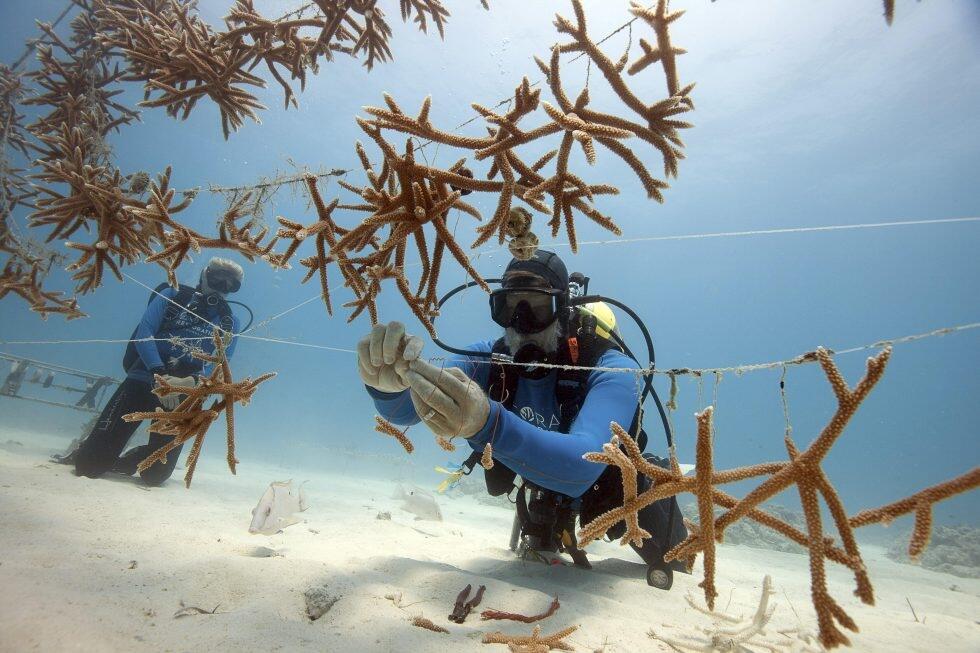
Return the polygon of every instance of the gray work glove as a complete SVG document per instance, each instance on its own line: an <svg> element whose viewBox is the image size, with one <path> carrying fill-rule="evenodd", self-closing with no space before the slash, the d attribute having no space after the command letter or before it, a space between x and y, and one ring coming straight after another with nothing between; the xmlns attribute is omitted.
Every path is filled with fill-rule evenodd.
<svg viewBox="0 0 980 653"><path fill-rule="evenodd" d="M409 363L417 359L421 353L424 344L421 338L405 334L405 326L395 320L386 325L382 324L375 325L369 334L359 341L357 348L358 368L360 377L366 385L383 392L401 392L407 388L408 384L402 377L408 369Z"/></svg>
<svg viewBox="0 0 980 653"><path fill-rule="evenodd" d="M449 437L457 436L465 438L471 437L481 430L488 419L490 408L489 401L484 391L460 369L454 367L444 368L436 367L422 360L413 360L404 376L410 389L410 395L418 415L434 434Z"/></svg>
<svg viewBox="0 0 980 653"><path fill-rule="evenodd" d="M179 377L167 375L160 375L159 379L172 386L185 387L189 389L194 389L197 385L197 379L193 376ZM178 393L171 393L164 396L160 397L161 404L165 410L172 411L186 398L186 394ZM162 387L158 382L157 387Z"/></svg>

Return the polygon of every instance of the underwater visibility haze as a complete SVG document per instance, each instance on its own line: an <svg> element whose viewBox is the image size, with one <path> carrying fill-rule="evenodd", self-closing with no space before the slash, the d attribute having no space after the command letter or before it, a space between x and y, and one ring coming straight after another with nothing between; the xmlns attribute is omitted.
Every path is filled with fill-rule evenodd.
<svg viewBox="0 0 980 653"><path fill-rule="evenodd" d="M0 505L10 524L0 539L0 650L521 650L976 650L980 644L980 458L975 419L980 388L980 4L966 0L703 1L331 0L39 0L0 5L3 141L0 318ZM589 312L575 306L574 272L589 278ZM439 307L443 294L474 281Z"/></svg>

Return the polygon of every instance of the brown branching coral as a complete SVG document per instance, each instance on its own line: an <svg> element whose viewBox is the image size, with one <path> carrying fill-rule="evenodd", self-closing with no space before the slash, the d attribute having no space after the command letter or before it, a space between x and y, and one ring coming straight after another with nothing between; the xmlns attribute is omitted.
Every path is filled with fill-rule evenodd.
<svg viewBox="0 0 980 653"><path fill-rule="evenodd" d="M893 23L894 17L895 4L895 0L883 0L883 14L885 18L886 22L889 26Z"/></svg>
<svg viewBox="0 0 980 653"><path fill-rule="evenodd" d="M375 416L376 424L375 431L395 438L402 446L407 453L411 454L414 450L414 444L408 438L406 434L407 429L402 430L385 419L379 416Z"/></svg>
<svg viewBox="0 0 980 653"><path fill-rule="evenodd" d="M201 378L197 386L192 388L171 385L160 376L156 376L156 386L153 392L160 397L176 394L187 396L170 412L159 408L153 412L137 412L123 415L125 421L152 420L149 431L173 436L172 440L151 454L139 464L138 471L142 472L157 462L165 462L169 453L189 440L194 440L186 463L185 486L190 486L206 433L213 422L224 412L226 420L227 460L229 468L234 475L238 461L235 456L234 404L247 405L258 385L275 376L274 372L261 375L254 380L247 378L239 382L234 382L225 352L225 336L216 328L213 335L214 349L212 355L199 351L191 353L194 357L212 365L213 369L207 377ZM205 404L210 397L216 397L206 409Z"/></svg>
<svg viewBox="0 0 980 653"><path fill-rule="evenodd" d="M572 646L563 640L578 629L577 625L563 629L550 635L542 636L540 626L535 626L530 636L507 635L500 632L485 633L481 641L486 644L507 644L510 650L516 653L545 653L553 649L568 651L575 650Z"/></svg>
<svg viewBox="0 0 980 653"><path fill-rule="evenodd" d="M447 214L453 207L478 217L476 209L460 199L462 191L449 189L449 185L468 178L451 170L444 173L416 162L414 145L410 139L402 155L382 137L380 129L360 119L360 125L384 153L384 162L377 173L361 146L357 144L357 151L369 182L364 188L338 180L341 186L359 195L363 203L339 207L371 214L358 225L342 234L329 250L327 260L318 255L316 262L336 260L348 285L355 294L355 300L347 305L353 308L351 320L367 309L373 323L377 322L376 299L384 279L393 279L399 291L420 322L434 335L432 320L436 313L438 280L445 251L449 252L456 260L485 290L489 288L475 270L447 224ZM414 241L421 266L420 277L413 287L404 275L409 239ZM434 242L430 253L425 228L432 225ZM392 113L402 114L393 99L387 97ZM420 115L427 113L426 102Z"/></svg>
<svg viewBox="0 0 980 653"><path fill-rule="evenodd" d="M197 15L194 3L186 3L175 0L152 0L144 4L139 0L97 0L98 20L105 44L118 50L126 60L125 80L144 82L144 100L140 105L150 107L164 107L169 115L186 119L201 97L207 97L218 106L225 137L243 125L246 117L259 122L257 111L265 108L246 87L263 87L265 81L245 70L254 55L240 43L223 44L212 28Z"/></svg>
<svg viewBox="0 0 980 653"><path fill-rule="evenodd" d="M111 153L105 141L107 134L133 121L138 113L114 99L123 91L114 86L126 76L124 71L110 65L114 54L110 45L104 43L95 14L94 0L73 0L80 10L71 23L72 35L68 42L57 35L51 26L44 23L38 24L43 34L37 45L37 57L40 67L29 75L39 89L38 93L26 100L25 104L49 107L49 111L30 125L29 129L42 142L37 147L42 161L52 165L65 156L59 137L66 132L80 131L73 144L82 151L75 156L94 166L108 166Z"/></svg>
<svg viewBox="0 0 980 653"><path fill-rule="evenodd" d="M121 281L121 266L134 264L153 253L152 244L163 241L165 221L142 220L145 202L127 193L125 180L119 170L87 164L74 146L82 136L79 130L48 139L58 143L66 155L53 163L43 162L43 171L36 176L53 185L42 189L42 196L35 202L36 210L31 216L31 227L51 227L47 240L70 237L81 228L94 231L94 243L65 242L66 247L80 252L79 257L67 268L78 283L77 292L88 293L101 285L106 267ZM169 167L154 184L155 189L167 194L171 172ZM189 206L190 198L185 197L183 202L170 208L167 217ZM56 190L57 184L68 184L67 192Z"/></svg>
<svg viewBox="0 0 980 653"><path fill-rule="evenodd" d="M634 0L631 4L630 10L633 15L644 20L654 30L657 40L657 47L652 47L644 40L640 38L640 45L644 54L629 67L628 74L633 75L639 72L651 64L661 62L667 81L668 90L671 95L677 94L680 88L676 69L676 55L686 53L685 49L672 46L668 26L684 14L684 10L668 12L668 0L658 0L656 8L647 8Z"/></svg>
<svg viewBox="0 0 980 653"><path fill-rule="evenodd" d="M557 595L546 610L538 614L532 615L526 615L491 609L485 610L481 613L481 620L510 620L519 621L525 623L533 623L547 618L555 614L560 607L560 603Z"/></svg>
<svg viewBox="0 0 980 653"><path fill-rule="evenodd" d="M346 282L355 292L362 291L363 285L352 265L342 253L336 258L328 257L327 252L333 248L338 238L348 232L339 227L331 216L340 201L334 200L329 205L324 202L317 188L315 176L307 176L305 180L309 191L312 202L317 211L318 221L305 227L301 224L282 217L277 218L282 226L278 232L278 237L293 240L277 261L280 266L286 266L302 242L309 237L315 237L316 255L302 261L309 270L302 283L308 281L314 274L319 273L321 288L321 297L326 307L328 314L332 315L332 307L327 274L328 262L336 261Z"/></svg>
<svg viewBox="0 0 980 653"><path fill-rule="evenodd" d="M370 213L331 248L327 259L352 261L361 283L346 282L355 293L354 314L367 310L376 322L376 298L381 279L393 279L407 304L432 335L439 270L446 249L480 286L486 288L446 224L448 211L454 208L481 220L480 212L459 198L470 192L492 193L497 199L493 216L477 228L476 248L496 235L501 244L509 235L515 255L530 256L539 242L529 228L530 211L514 205L519 201L533 211L549 215L552 237L564 226L573 250L577 250L575 219L576 212L614 233L621 233L617 224L594 206L597 196L618 193L618 189L606 183L590 184L570 168L573 145L578 142L588 164L597 160L597 143L612 152L633 169L649 196L661 202L666 182L653 178L640 158L624 141L637 138L650 144L662 155L666 176L675 176L683 145L677 133L691 125L676 118L694 107L689 95L693 85L678 88L676 66L667 69L669 97L649 103L634 93L622 75L628 59L613 63L589 36L580 1L573 0L574 21L556 15L555 25L559 33L571 37L570 42L553 46L549 63L538 60L553 98L545 102L526 77L517 87L506 114L474 103L473 108L487 123L487 137L461 136L436 127L430 119L431 98L426 98L415 115L406 112L386 93L384 107L370 106L363 108L370 117L357 122L377 146L384 158L377 169L359 144L357 150L369 182L364 188L341 182L342 186L358 194L364 202L340 207ZM592 109L587 86L571 101L561 77L560 55L574 52L582 53L600 69L619 100L638 120ZM482 180L465 167L465 158L444 169L417 162L415 138L470 152L477 161L487 160L490 167ZM403 272L408 239L415 239L422 274L413 291ZM540 149L545 140L557 138L556 146L531 164L516 151L532 143ZM659 39L669 39L666 26L680 14L648 17ZM410 137L404 149L397 147L385 134L389 131ZM531 116L544 117L544 123L530 128L520 123ZM430 250L423 229L431 223L436 241ZM528 218L527 225L515 225L514 210L519 208ZM679 49L670 49L671 62Z"/></svg>
<svg viewBox="0 0 980 653"><path fill-rule="evenodd" d="M449 630L442 626L437 625L430 619L420 615L412 618L411 622L414 626L438 633L448 634Z"/></svg>
<svg viewBox="0 0 980 653"><path fill-rule="evenodd" d="M274 236L263 243L269 233L269 229L264 227L255 232L256 222L245 210L251 196L246 192L228 209L218 224L218 237L205 236L173 220L172 215L181 211L188 206L192 198L186 194L179 204L173 205L176 192L168 187L166 177L151 185L148 203L143 207L130 210L135 219L147 229L151 229L162 248L146 257L146 262L155 262L166 268L170 285L177 287L176 269L188 259L190 252L198 253L205 249L221 249L235 251L251 262L259 258L277 267L281 258L273 249L279 238ZM244 219L244 225L238 223Z"/></svg>
<svg viewBox="0 0 980 653"><path fill-rule="evenodd" d="M951 497L980 487L980 466L966 473L948 481L934 485L903 499L881 507L862 511L848 519L849 525L853 528L879 523L887 524L897 517L914 511L915 523L908 551L909 555L913 560L919 558L928 545L931 534L932 508L935 503Z"/></svg>
<svg viewBox="0 0 980 653"><path fill-rule="evenodd" d="M12 211L19 205L28 206L30 198L34 196L35 192L24 174L25 170L14 165L11 158L16 152L26 158L30 157L29 135L24 122L24 116L19 110L18 105L25 100L26 89L21 76L5 65L0 64L0 251L14 253L19 244L9 229L7 221Z"/></svg>
<svg viewBox="0 0 980 653"><path fill-rule="evenodd" d="M627 432L614 423L612 440L599 452L586 454L586 459L618 467L623 475L624 505L604 513L581 528L577 538L584 546L624 519L628 527L623 541L640 542L650 535L640 530L636 518L638 511L660 499L689 491L697 496L701 527L692 528L688 538L666 553L665 560L687 560L689 568L697 552L705 553L705 578L701 584L709 610L714 602L714 543L722 540L724 529L743 517L753 519L809 549L813 605L817 613L821 643L828 648L849 643L837 624L856 632L857 626L830 595L826 585L825 560L846 566L854 573L857 596L866 604L874 604L873 591L852 528L885 521L907 512L916 512L917 522L909 551L920 552L928 541L933 503L980 486L980 468L922 491L900 501L849 518L841 500L820 465L855 413L882 375L892 350L888 348L868 360L865 376L851 389L826 350L819 348L815 354L838 400L838 409L816 439L801 452L787 433L785 440L790 460L782 463L767 463L722 471L713 469L711 448L712 408L699 413L696 449L697 471L693 478L682 475L674 451L670 451L670 471L646 461L635 442ZM793 485L800 492L807 528L805 533L759 509L760 504ZM766 479L739 501L715 486L765 475ZM840 538L839 546L823 532L819 498L825 502ZM640 494L636 492L637 471L653 481L652 486ZM713 504L726 509L714 518Z"/></svg>
<svg viewBox="0 0 980 653"><path fill-rule="evenodd" d="M54 262L60 258L56 254L41 247L25 235L17 233L12 213L19 206L29 207L38 193L26 176L26 170L14 165L13 156L29 158L31 153L30 135L17 105L25 100L26 91L22 76L0 63L0 252L7 255L0 278L0 298L10 295L20 297L45 320L50 313L60 313L71 319L83 316L74 298L63 298L60 292L45 291L42 286L43 278Z"/></svg>
<svg viewBox="0 0 980 653"><path fill-rule="evenodd" d="M74 297L68 298L62 297L63 293L55 291L46 291L41 287L40 276L42 272L42 267L40 263L26 265L16 258L11 258L6 263L0 275L0 300L9 294L20 297L30 304L31 310L39 313L42 319L47 319L49 314L62 314L69 320L87 316L79 309L77 301Z"/></svg>
<svg viewBox="0 0 980 653"><path fill-rule="evenodd" d="M113 87L124 77L118 67L111 68L112 48L102 41L92 1L78 0L79 14L73 19L70 43L59 37L49 25L41 24L43 36L37 47L40 68L29 75L41 90L25 102L49 108L29 128L36 140L32 145L38 151L37 194L31 219L31 227L49 227L48 241L69 237L80 229L96 232L91 243L66 243L67 247L82 252L69 268L78 284L76 290L81 293L90 292L100 285L106 268L121 279L120 266L134 263L152 252L150 245L160 234L155 225L144 225L130 211L143 205L137 184L112 165L111 154L105 140L109 132L132 121L137 113L113 99L122 91ZM169 170L160 179L169 179Z"/></svg>
<svg viewBox="0 0 980 653"><path fill-rule="evenodd" d="M308 15L302 9L272 20L257 12L253 0L237 0L225 19L226 30L217 30L201 19L194 4L175 0L94 0L105 44L118 50L127 62L126 80L144 83L144 107L164 107L170 116L186 119L200 99L207 97L219 107L223 132L226 138L250 119L259 122L258 111L265 109L250 89L265 87L265 81L252 72L261 63L283 90L285 107L297 104L291 81L297 80L304 89L308 71L318 72L320 58L331 60L336 52L363 59L368 69L393 57L389 42L392 31L377 0L315 0L316 14ZM423 33L432 22L442 37L449 12L439 0L400 0L402 20L413 20Z"/></svg>

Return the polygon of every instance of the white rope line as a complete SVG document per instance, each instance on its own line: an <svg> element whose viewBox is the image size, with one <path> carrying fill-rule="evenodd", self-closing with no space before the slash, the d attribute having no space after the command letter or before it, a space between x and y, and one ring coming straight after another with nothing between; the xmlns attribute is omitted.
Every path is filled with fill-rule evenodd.
<svg viewBox="0 0 980 653"><path fill-rule="evenodd" d="M282 339L238 334L242 338L259 341L290 345L346 353L358 353L353 349L335 347Z"/></svg>
<svg viewBox="0 0 980 653"><path fill-rule="evenodd" d="M46 345L69 344L112 344L148 342L169 342L174 338L144 337L146 338L126 339L74 339L52 340L0 340L0 344L5 345ZM183 341L200 340L211 340L214 338L209 336L207 337L191 337L179 338Z"/></svg>
<svg viewBox="0 0 980 653"><path fill-rule="evenodd" d="M115 344L149 342L172 342L174 338L145 337L147 338L121 339L74 339L52 340L0 340L0 345L47 345L70 344ZM235 334L239 337L246 339L312 348L347 353L356 353L356 350L275 338ZM179 341L196 341L213 340L209 335L202 337L180 337Z"/></svg>
<svg viewBox="0 0 980 653"><path fill-rule="evenodd" d="M725 367L693 368L648 369L594 366L583 366L541 363L535 365L542 368L572 370L588 370L643 375L659 375L671 377L690 375L700 377L710 374L734 373L739 376L743 373L776 368L791 365L800 365L818 361L813 352L808 352L790 359L770 362ZM952 333L980 328L980 322L941 328L929 332L905 336L839 350L827 349L829 353L836 355L846 354L945 335ZM488 360L470 360L469 363L489 365L497 362ZM445 362L451 360L443 355L429 358L430 361ZM500 361L499 364L505 365L526 366L519 363Z"/></svg>
<svg viewBox="0 0 980 653"><path fill-rule="evenodd" d="M266 319L236 335L244 336L250 332L265 326L278 319L310 303L321 299L321 294L319 293L273 316Z"/></svg>
<svg viewBox="0 0 980 653"><path fill-rule="evenodd" d="M783 229L758 229L751 231L723 231L698 234L683 234L671 236L643 236L635 238L624 238L608 240L591 240L579 241L578 245L611 245L625 243L638 243L679 240L695 240L709 238L731 238L743 236L757 236L779 234L824 232L831 231L842 231L854 229L872 229L913 225L922 225L947 224L963 222L980 222L980 216L976 217L950 218L940 218L933 220L912 220L840 225L831 225L820 227L791 227ZM244 331L241 335L267 325L294 311L321 298L318 294L264 320ZM504 248L479 250L466 257L472 265L477 263L483 255L506 251ZM542 247L569 247L567 241L542 245ZM406 268L422 267L420 262L405 263Z"/></svg>
<svg viewBox="0 0 980 653"><path fill-rule="evenodd" d="M589 245L603 245L666 241L673 241L763 235L824 232L892 227L899 226L929 225L974 222L980 222L980 216L968 217L913 220L907 221L893 221L877 223L863 223L847 225L834 225L810 227L779 228L730 232L711 232L707 233L642 237L585 241L578 241L578 246ZM544 244L540 247L568 247L569 243L565 241ZM474 256L478 257L484 254L489 254L505 251L505 248L478 251Z"/></svg>
<svg viewBox="0 0 980 653"><path fill-rule="evenodd" d="M816 362L813 352L808 352L790 359L760 363L723 367L696 368L646 369L594 366L585 366L539 363L538 367L550 369L585 370L635 374L639 376L658 375L672 377L690 375L699 377L710 374L734 373L739 376L744 373ZM940 328L927 332L883 340L839 350L828 349L829 354L840 355L880 348L980 328L980 321L961 325ZM173 338L147 338L128 340L130 339L30 340L0 340L0 345L39 345L62 344L117 343L156 341L169 341ZM243 338L259 341L338 352L356 354L357 350L274 338L237 334ZM474 364L492 365L495 361L476 359L467 362ZM444 356L429 357L430 362L445 362L452 360ZM180 338L180 339L183 340L211 340L207 337ZM498 364L521 366L521 364L502 361Z"/></svg>
<svg viewBox="0 0 980 653"><path fill-rule="evenodd" d="M217 325L204 318L190 309L169 298L126 273L122 272L123 276L155 294L177 307L182 311L189 313L203 322L224 334L229 334L234 335Z"/></svg>

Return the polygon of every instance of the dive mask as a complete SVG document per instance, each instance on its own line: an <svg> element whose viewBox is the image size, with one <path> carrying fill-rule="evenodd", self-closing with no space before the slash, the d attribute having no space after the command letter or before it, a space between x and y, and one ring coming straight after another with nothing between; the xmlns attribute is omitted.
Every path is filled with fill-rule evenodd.
<svg viewBox="0 0 980 653"><path fill-rule="evenodd" d="M241 286L241 281L236 274L229 270L218 268L216 269L208 268L205 273L208 288L220 293L227 294L237 292Z"/></svg>
<svg viewBox="0 0 980 653"><path fill-rule="evenodd" d="M512 327L520 333L538 333L553 324L558 317L564 301L564 292L555 289L523 287L525 288L503 288L491 292L489 299L492 319L497 324L505 328Z"/></svg>

